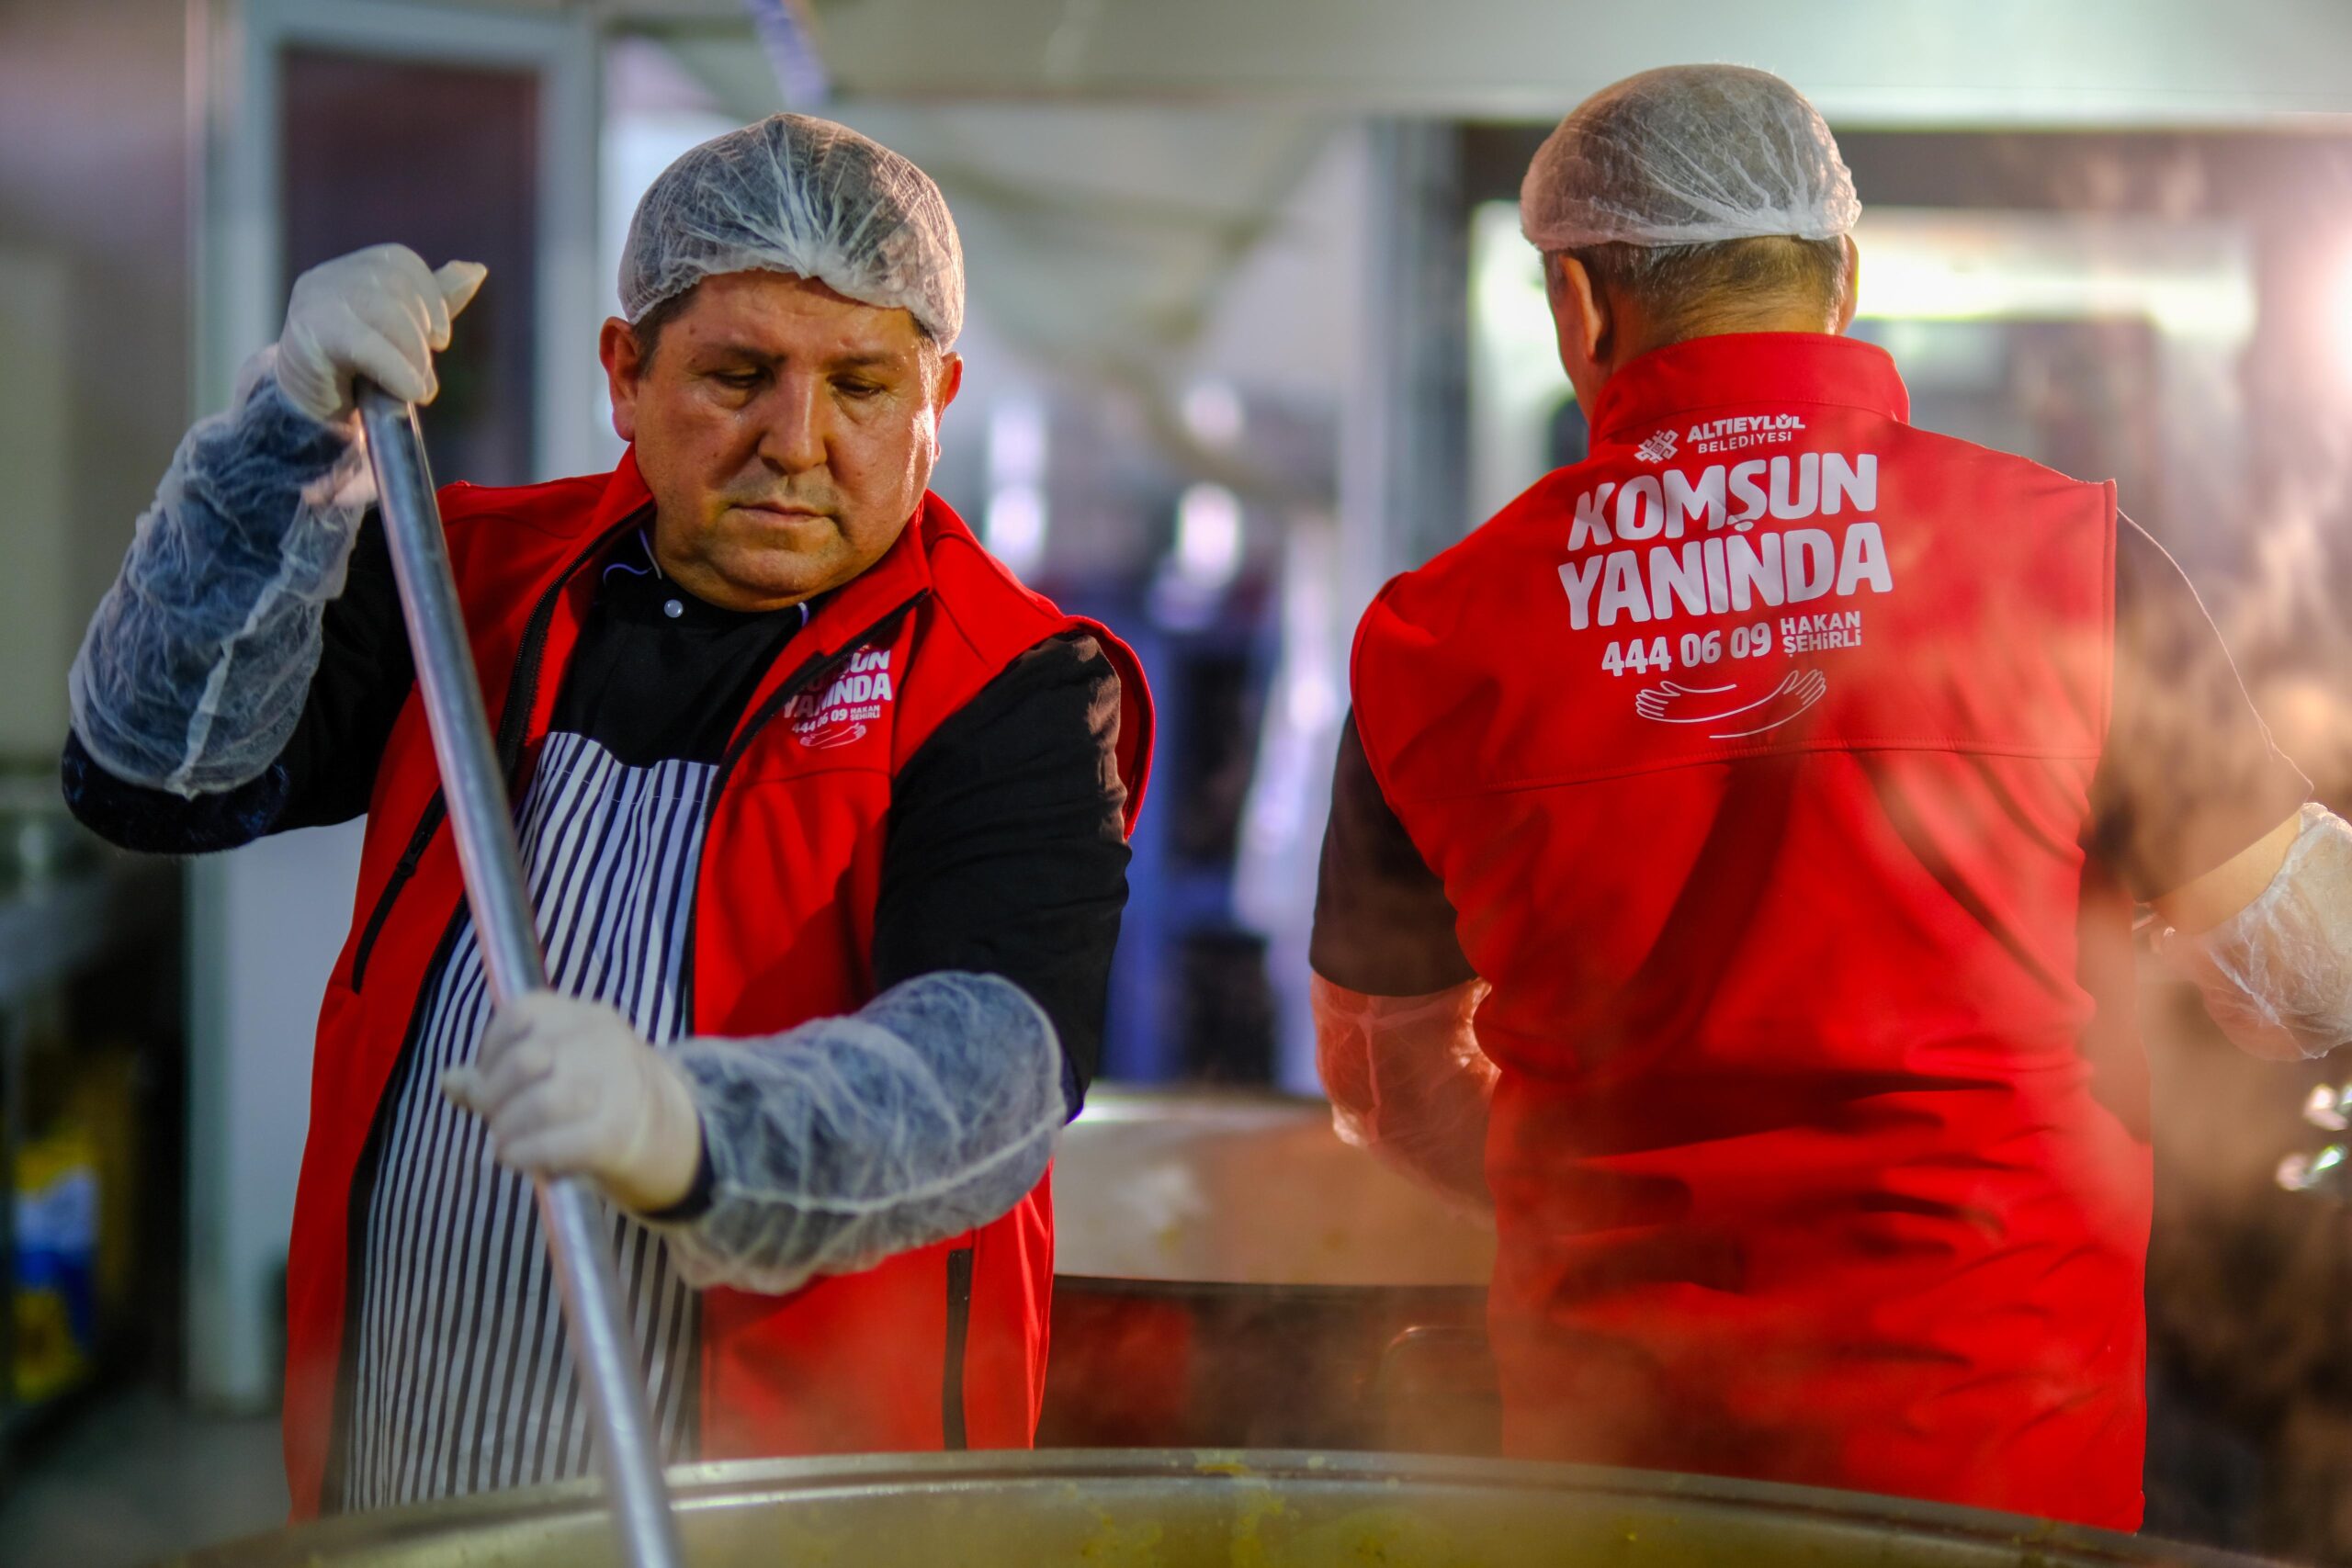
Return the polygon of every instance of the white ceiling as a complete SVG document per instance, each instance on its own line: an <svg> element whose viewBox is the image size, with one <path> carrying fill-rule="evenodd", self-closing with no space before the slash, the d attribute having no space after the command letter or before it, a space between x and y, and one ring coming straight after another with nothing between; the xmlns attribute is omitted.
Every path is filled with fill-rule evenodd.
<svg viewBox="0 0 2352 1568"><path fill-rule="evenodd" d="M819 47L837 87L830 113L908 154L942 182L964 231L976 316L1030 365L1135 404L1170 446L1184 446L1174 404L1191 378L1209 373L1264 386L1342 377L1363 323L1354 289L1362 203L1342 147L1353 117L1371 111L1549 119L1606 81L1666 61L1726 57L1778 68L1809 92L1839 127L2326 124L2352 105L2352 0L813 0ZM721 117L746 122L785 106L741 0L573 0L568 9L657 40ZM564 0L417 0L548 9Z"/></svg>
<svg viewBox="0 0 2352 1568"><path fill-rule="evenodd" d="M2352 111L2352 5L2343 0L813 0L821 51L843 93L890 97L1278 102L1295 107L1551 118L1594 87L1645 66L1694 59L1734 60L1781 70L1843 126L2254 124ZM575 0L571 7L619 23L716 28L751 37L741 0ZM469 0L548 10L561 0Z"/></svg>

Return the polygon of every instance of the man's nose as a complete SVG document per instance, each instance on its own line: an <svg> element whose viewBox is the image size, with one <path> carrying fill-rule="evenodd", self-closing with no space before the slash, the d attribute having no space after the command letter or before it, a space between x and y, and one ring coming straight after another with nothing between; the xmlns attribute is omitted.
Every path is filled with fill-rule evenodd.
<svg viewBox="0 0 2352 1568"><path fill-rule="evenodd" d="M763 404L759 456L780 472L796 473L823 466L827 458L821 389L813 376L788 374L779 378Z"/></svg>

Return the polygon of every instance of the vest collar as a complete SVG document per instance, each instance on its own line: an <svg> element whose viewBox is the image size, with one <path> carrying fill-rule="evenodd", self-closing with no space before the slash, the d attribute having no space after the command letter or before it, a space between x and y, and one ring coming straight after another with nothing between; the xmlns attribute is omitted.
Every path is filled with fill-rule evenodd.
<svg viewBox="0 0 2352 1568"><path fill-rule="evenodd" d="M923 537L937 501L927 491L892 546L862 573L822 596L815 604L806 627L786 651L813 647L834 654L894 611L928 592L932 580Z"/></svg>
<svg viewBox="0 0 2352 1568"><path fill-rule="evenodd" d="M926 547L937 516L947 509L928 491L889 550L862 573L817 600L806 624L790 637L751 694L729 746L729 763L767 724L782 694L814 677L817 671L896 615L926 596L933 584Z"/></svg>
<svg viewBox="0 0 2352 1568"><path fill-rule="evenodd" d="M1598 396L1588 420L1596 443L1647 434L1644 428L1712 407L1758 403L1838 404L1908 423L1909 397L1891 357L1875 345L1824 333L1756 333L1722 334L1689 340L1642 354L1611 377Z"/></svg>
<svg viewBox="0 0 2352 1568"><path fill-rule="evenodd" d="M596 506L589 515L587 536L599 540L634 514L651 506L652 498L637 463L633 443L625 450L616 467L606 479Z"/></svg>

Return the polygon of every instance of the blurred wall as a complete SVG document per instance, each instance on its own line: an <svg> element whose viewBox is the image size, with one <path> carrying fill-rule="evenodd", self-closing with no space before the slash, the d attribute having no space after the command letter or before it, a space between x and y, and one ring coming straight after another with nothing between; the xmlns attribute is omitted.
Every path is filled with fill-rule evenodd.
<svg viewBox="0 0 2352 1568"><path fill-rule="evenodd" d="M64 673L89 611L103 592L189 417L190 187L185 6L176 0L0 0L0 754L52 757L65 728Z"/></svg>

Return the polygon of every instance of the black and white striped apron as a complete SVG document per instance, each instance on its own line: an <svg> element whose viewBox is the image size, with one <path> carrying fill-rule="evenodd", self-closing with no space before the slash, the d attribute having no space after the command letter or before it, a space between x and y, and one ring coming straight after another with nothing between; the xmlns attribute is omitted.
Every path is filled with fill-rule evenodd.
<svg viewBox="0 0 2352 1568"><path fill-rule="evenodd" d="M370 1508L564 1479L590 1468L591 1416L568 1356L556 1282L545 1255L530 1183L492 1162L485 1124L445 1100L437 1083L444 1069L471 1059L491 1013L481 954L468 919L425 998L418 1036L396 1079L362 1234L356 1374L347 1403L342 1507ZM525 864L554 989L611 1003L656 1045L684 1032L681 961L715 767L677 760L632 768L578 734L550 734L517 816ZM611 1216L627 1308L651 1393L655 1429L671 1461L692 1458L699 1314L657 1235L617 1213Z"/></svg>

